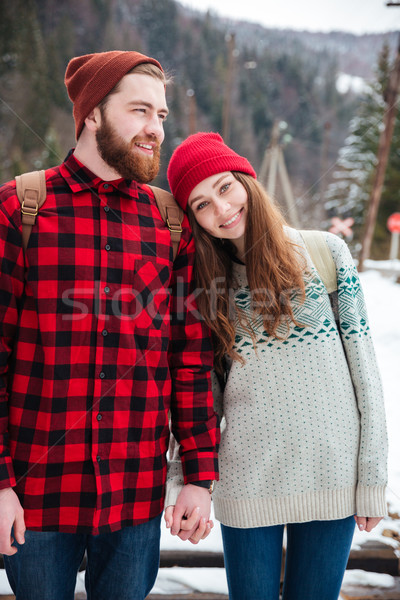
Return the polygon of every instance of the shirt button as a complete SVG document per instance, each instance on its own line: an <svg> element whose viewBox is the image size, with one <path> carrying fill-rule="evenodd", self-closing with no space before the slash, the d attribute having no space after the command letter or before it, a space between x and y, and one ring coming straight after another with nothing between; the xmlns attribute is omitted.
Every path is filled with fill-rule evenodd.
<svg viewBox="0 0 400 600"><path fill-rule="evenodd" d="M96 457L97 462L100 462L101 461L101 457L99 456Z"/></svg>
<svg viewBox="0 0 400 600"><path fill-rule="evenodd" d="M104 379L106 376L104 372L102 372L104 371L100 372L99 377L102 379Z"/></svg>
<svg viewBox="0 0 400 600"><path fill-rule="evenodd" d="M108 189L109 188L109 184L104 184L103 187L104 189Z"/></svg>
<svg viewBox="0 0 400 600"><path fill-rule="evenodd" d="M107 285L104 289L105 294L108 294L110 291L110 289Z"/></svg>
<svg viewBox="0 0 400 600"><path fill-rule="evenodd" d="M106 251L107 251L111 250L111 246L108 244L106 244L105 247Z"/></svg>
<svg viewBox="0 0 400 600"><path fill-rule="evenodd" d="M102 415L100 414L98 414L96 418L97 418L98 421L101 421L102 419Z"/></svg>
<svg viewBox="0 0 400 600"><path fill-rule="evenodd" d="M104 205L104 210L105 212L109 212L110 208L110 207L106 205L105 207Z"/></svg>
<svg viewBox="0 0 400 600"><path fill-rule="evenodd" d="M108 335L108 331L105 329L102 331L102 335L105 337Z"/></svg>

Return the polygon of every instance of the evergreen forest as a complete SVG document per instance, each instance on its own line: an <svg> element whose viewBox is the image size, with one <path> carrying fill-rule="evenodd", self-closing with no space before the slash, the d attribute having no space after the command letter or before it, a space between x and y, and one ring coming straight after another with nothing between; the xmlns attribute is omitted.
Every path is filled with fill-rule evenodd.
<svg viewBox="0 0 400 600"><path fill-rule="evenodd" d="M24 171L52 166L61 162L74 143L72 108L63 82L66 65L71 57L87 53L118 49L139 51L157 58L173 80L167 91L170 114L165 125L166 135L162 153L162 168L155 184L166 186L166 168L173 149L182 139L196 130L225 132L231 146L250 160L258 172L270 141L274 124L280 123L280 139L302 227L329 228L329 218L352 216L356 219L354 248L360 238L373 175L389 70L394 59L396 40L395 33L360 36L341 33L315 34L268 29L252 24L221 19L212 13L196 13L172 0L0 0L0 180L5 181ZM385 225L388 214L400 210L400 126L397 121L373 250L375 258L387 258L389 238ZM341 72L358 78L364 85L339 91L337 82Z"/></svg>

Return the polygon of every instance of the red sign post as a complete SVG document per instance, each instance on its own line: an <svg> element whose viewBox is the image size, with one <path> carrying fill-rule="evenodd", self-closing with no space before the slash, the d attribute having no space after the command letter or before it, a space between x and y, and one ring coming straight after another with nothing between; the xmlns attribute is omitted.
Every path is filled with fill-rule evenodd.
<svg viewBox="0 0 400 600"><path fill-rule="evenodd" d="M392 233L400 233L400 213L394 213L388 218L387 225L388 230Z"/></svg>
<svg viewBox="0 0 400 600"><path fill-rule="evenodd" d="M398 255L399 242L400 230L400 213L394 213L388 218L387 225L388 230L392 233L391 241L390 256L390 260L396 260Z"/></svg>

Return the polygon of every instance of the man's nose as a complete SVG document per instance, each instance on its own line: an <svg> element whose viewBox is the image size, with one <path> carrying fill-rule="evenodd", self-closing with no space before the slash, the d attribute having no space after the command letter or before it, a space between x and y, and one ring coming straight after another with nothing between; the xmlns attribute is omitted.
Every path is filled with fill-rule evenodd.
<svg viewBox="0 0 400 600"><path fill-rule="evenodd" d="M164 133L163 123L157 114L153 114L149 119L146 124L145 129L145 133L148 135L156 138L160 144L163 142L165 134Z"/></svg>

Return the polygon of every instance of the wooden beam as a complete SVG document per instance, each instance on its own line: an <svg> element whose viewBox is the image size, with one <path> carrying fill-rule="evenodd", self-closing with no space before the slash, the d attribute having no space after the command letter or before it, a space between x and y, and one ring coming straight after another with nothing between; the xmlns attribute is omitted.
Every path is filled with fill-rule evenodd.
<svg viewBox="0 0 400 600"><path fill-rule="evenodd" d="M234 79L235 57L236 54L235 49L235 34L227 34L228 55L227 78L226 77L225 88L222 121L223 125L222 130L222 136L226 144L229 145L231 122L231 111L232 105L233 83Z"/></svg>
<svg viewBox="0 0 400 600"><path fill-rule="evenodd" d="M400 583L398 578L397 578L393 587L389 588L383 588L368 586L356 585L343 585L339 596L345 600L400 600Z"/></svg>
<svg viewBox="0 0 400 600"><path fill-rule="evenodd" d="M175 566L191 568L207 567L218 568L224 568L224 560L222 552L213 552L197 551L193 552L183 551L167 551L161 551L160 564L160 568L169 568Z"/></svg>

